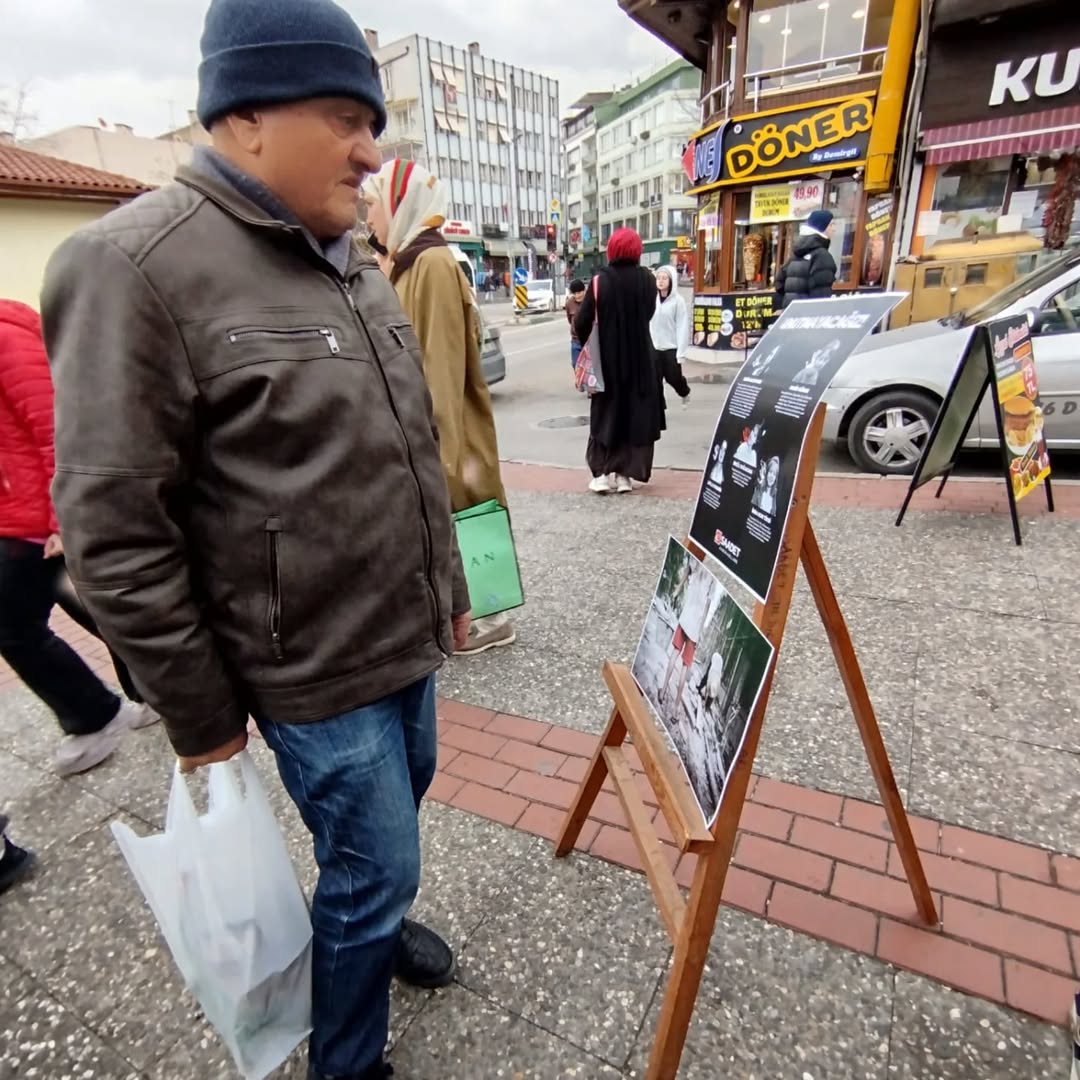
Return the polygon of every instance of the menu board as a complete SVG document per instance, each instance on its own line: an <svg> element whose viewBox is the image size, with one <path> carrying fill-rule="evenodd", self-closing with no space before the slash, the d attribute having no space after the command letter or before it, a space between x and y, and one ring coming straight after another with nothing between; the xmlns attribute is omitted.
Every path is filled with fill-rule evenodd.
<svg viewBox="0 0 1080 1080"><path fill-rule="evenodd" d="M876 293L794 302L779 316L738 372L728 394L716 428L689 536L739 579L759 599L764 601L774 574L807 430L826 388L850 354L898 302L903 294Z"/></svg>
<svg viewBox="0 0 1080 1080"><path fill-rule="evenodd" d="M993 321L986 326L994 379L995 392L1000 411L1001 428L1009 481L1015 499L1019 500L1050 476L1050 462L1045 440L1043 414L1039 404L1038 386L1028 320L1023 314Z"/></svg>
<svg viewBox="0 0 1080 1080"><path fill-rule="evenodd" d="M753 347L778 316L775 293L770 292L744 292L695 296L693 307L693 345L720 351L744 351Z"/></svg>

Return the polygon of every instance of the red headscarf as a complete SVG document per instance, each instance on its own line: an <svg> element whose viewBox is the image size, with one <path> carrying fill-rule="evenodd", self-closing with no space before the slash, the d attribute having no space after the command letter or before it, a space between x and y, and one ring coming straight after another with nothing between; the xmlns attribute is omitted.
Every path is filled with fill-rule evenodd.
<svg viewBox="0 0 1080 1080"><path fill-rule="evenodd" d="M624 262L639 263L643 252L642 240L636 231L628 227L623 227L614 231L609 240L607 247L607 258L609 263Z"/></svg>

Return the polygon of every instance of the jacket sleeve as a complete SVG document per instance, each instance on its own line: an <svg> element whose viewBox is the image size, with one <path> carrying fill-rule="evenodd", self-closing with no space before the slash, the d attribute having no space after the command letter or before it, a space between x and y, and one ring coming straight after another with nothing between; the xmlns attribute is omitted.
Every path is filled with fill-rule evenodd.
<svg viewBox="0 0 1080 1080"><path fill-rule="evenodd" d="M691 341L689 309L683 296L677 295L676 316L676 354L679 361L685 357Z"/></svg>
<svg viewBox="0 0 1080 1080"><path fill-rule="evenodd" d="M56 390L56 471L53 492L71 578L104 637L130 668L147 701L162 714L171 743L179 756L209 753L244 731L248 715L202 613L193 583L193 568L182 525L197 439L195 382L179 332L156 292L128 256L104 237L83 233L68 239L49 261L42 300L45 336Z"/></svg>
<svg viewBox="0 0 1080 1080"><path fill-rule="evenodd" d="M573 325L579 341L583 344L587 342L592 329L596 313L596 304L593 290L598 288L594 278L589 285L575 317Z"/></svg>
<svg viewBox="0 0 1080 1080"><path fill-rule="evenodd" d="M46 489L51 485L54 474L54 405L52 384L43 339L32 331L12 325L8 329L8 339L15 362L0 364L0 392L7 402L18 421L31 438L38 452ZM49 531L56 534L59 530L55 512L50 500L49 515Z"/></svg>
<svg viewBox="0 0 1080 1080"><path fill-rule="evenodd" d="M779 270L775 279L774 288L775 297L774 304L776 308L782 307L787 273L787 264L785 263Z"/></svg>

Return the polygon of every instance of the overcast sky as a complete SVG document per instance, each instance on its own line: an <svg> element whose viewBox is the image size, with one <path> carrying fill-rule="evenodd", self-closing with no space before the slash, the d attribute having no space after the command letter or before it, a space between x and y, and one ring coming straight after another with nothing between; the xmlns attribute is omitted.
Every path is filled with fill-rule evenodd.
<svg viewBox="0 0 1080 1080"><path fill-rule="evenodd" d="M0 37L0 92L9 98L16 85L28 86L29 108L36 116L30 134L40 135L70 124L129 123L141 134L155 135L183 123L195 103L197 66L205 0L0 0L4 30ZM557 78L563 111L585 91L624 85L674 58L673 53L624 15L614 0L342 0L359 24L379 30L382 43L416 32L461 47L476 39L485 55Z"/></svg>

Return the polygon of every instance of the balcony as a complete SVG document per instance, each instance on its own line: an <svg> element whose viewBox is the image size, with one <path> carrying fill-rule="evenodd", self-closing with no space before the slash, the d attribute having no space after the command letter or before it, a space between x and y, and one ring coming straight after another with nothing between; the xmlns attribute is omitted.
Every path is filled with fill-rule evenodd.
<svg viewBox="0 0 1080 1080"><path fill-rule="evenodd" d="M509 237L509 230L507 226L502 224L494 224L484 223L481 227L481 233L482 237L492 239L505 239Z"/></svg>

